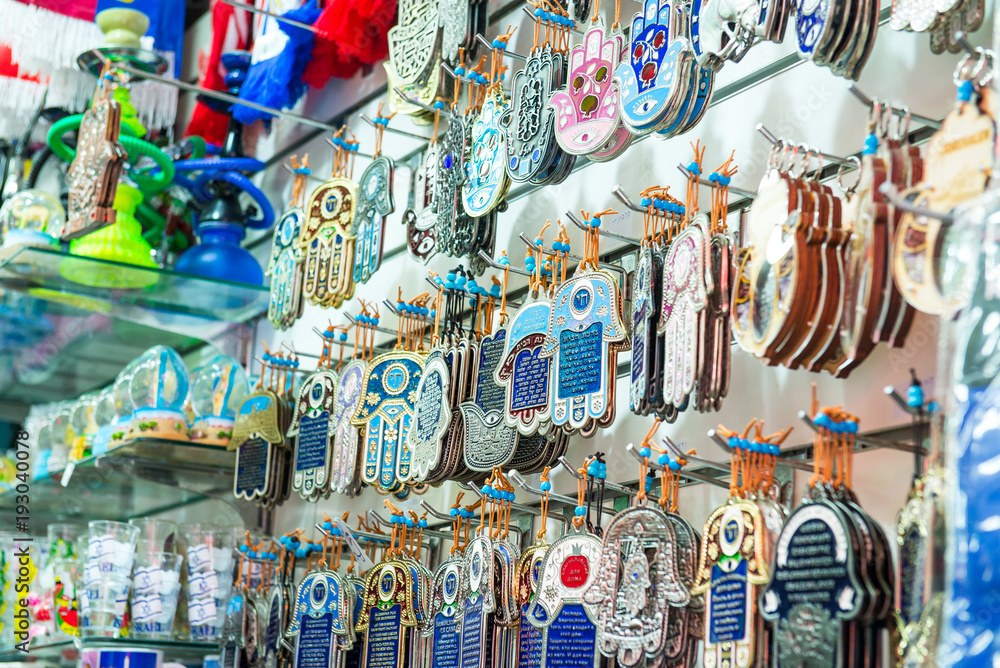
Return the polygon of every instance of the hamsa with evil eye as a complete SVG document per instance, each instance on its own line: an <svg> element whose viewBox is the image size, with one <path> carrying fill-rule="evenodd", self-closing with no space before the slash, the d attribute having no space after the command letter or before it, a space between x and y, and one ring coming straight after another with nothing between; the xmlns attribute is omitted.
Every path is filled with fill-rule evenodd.
<svg viewBox="0 0 1000 668"><path fill-rule="evenodd" d="M653 131L663 120L678 96L680 73L677 68L686 49L686 41L670 39L671 2L667 0L646 0L643 12L634 16L630 34L630 51L628 60L619 64L615 72L615 77L619 90L622 122L635 134L643 134Z"/></svg>
<svg viewBox="0 0 1000 668"><path fill-rule="evenodd" d="M559 145L565 152L575 155L585 155L600 150L614 135L621 126L618 93L613 84L614 73L619 64L625 39L619 31L613 31L609 34L602 25L597 24L586 32L583 43L574 47L569 54L568 86L553 93L548 105L555 110L555 136Z"/></svg>
<svg viewBox="0 0 1000 668"><path fill-rule="evenodd" d="M303 276L301 263L302 255L295 245L300 235L305 214L300 207L294 207L284 213L275 227L271 252L265 274L271 278L268 318L278 329L287 329L301 315L303 306L302 291Z"/></svg>
<svg viewBox="0 0 1000 668"><path fill-rule="evenodd" d="M508 109L502 90L494 89L487 92L485 100L473 125L471 139L471 145L465 164L466 179L462 187L462 204L466 213L473 218L484 216L494 209L503 199L510 185L510 181L505 166L506 157L505 134L501 131L500 118Z"/></svg>

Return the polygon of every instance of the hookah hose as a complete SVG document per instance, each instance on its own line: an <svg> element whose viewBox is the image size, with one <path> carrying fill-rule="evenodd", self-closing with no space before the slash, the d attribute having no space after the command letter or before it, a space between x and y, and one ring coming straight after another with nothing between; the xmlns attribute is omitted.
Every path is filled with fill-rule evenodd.
<svg viewBox="0 0 1000 668"><path fill-rule="evenodd" d="M174 182L186 188L203 203L211 200L213 196L206 188L209 183L215 181L228 183L242 190L251 197L260 209L260 216L246 221L247 226L253 229L267 229L273 224L275 215L273 208L265 194L240 172L256 172L264 169L264 163L254 158L226 157L228 158L196 159L179 161L174 165L177 173L174 178ZM182 174L197 171L202 172L192 180Z"/></svg>

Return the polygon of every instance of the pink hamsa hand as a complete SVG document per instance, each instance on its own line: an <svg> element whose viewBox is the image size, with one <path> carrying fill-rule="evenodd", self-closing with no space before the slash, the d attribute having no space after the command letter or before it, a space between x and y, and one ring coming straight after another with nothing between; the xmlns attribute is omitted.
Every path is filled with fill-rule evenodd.
<svg viewBox="0 0 1000 668"><path fill-rule="evenodd" d="M620 60L624 39L617 30L608 35L602 25L596 25L587 31L583 43L573 48L570 52L567 85L552 95L548 105L556 111L555 134L559 145L565 152L575 155L585 155L601 149L620 127L619 116L618 93L612 84L615 70Z"/></svg>

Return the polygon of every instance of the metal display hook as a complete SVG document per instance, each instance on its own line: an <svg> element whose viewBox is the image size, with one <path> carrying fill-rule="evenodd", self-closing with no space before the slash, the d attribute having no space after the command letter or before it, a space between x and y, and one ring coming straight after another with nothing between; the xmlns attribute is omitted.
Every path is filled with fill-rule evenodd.
<svg viewBox="0 0 1000 668"><path fill-rule="evenodd" d="M601 238L608 238L630 244L636 246L642 246L641 240L601 229L600 234ZM590 232L590 226L586 223L578 218L571 212L567 211L565 215L576 227L585 232Z"/></svg>
<svg viewBox="0 0 1000 668"><path fill-rule="evenodd" d="M393 91L407 103L422 109L431 113L439 113L447 118L451 118L453 114L448 108L438 108L410 98L398 87L393 87Z"/></svg>
<svg viewBox="0 0 1000 668"><path fill-rule="evenodd" d="M467 83L475 83L468 77L462 76L456 73L450 66L443 62L439 65L452 79ZM504 94L507 99L511 99L512 91L506 89L502 89Z"/></svg>
<svg viewBox="0 0 1000 668"><path fill-rule="evenodd" d="M133 68L118 61L111 62L104 53L98 49L94 49L90 51L104 66L110 62L114 69L137 77L171 86L211 98L243 106L275 116L287 119L302 124L318 128L333 133L337 132L338 128L327 123L286 111L272 108L242 99L228 93L217 91L193 84Z"/></svg>
<svg viewBox="0 0 1000 668"><path fill-rule="evenodd" d="M753 200L757 197L757 193L733 186L727 186L729 192L741 198ZM686 166L679 164L678 169L686 178L690 179L694 176ZM697 180L700 185L711 187L718 187L716 183L711 182L711 181L698 176Z"/></svg>
<svg viewBox="0 0 1000 668"><path fill-rule="evenodd" d="M902 117L909 115L910 119L928 127L936 129L940 129L942 124L941 121L923 115L912 113L908 113L904 108L889 107L890 111L895 115ZM874 100L859 89L856 84L852 84L848 91L859 101L869 109L874 108Z"/></svg>
<svg viewBox="0 0 1000 668"><path fill-rule="evenodd" d="M532 11L526 7L522 7L522 11L534 21L545 23L550 23L550 21L543 21L540 17L536 17ZM582 36L586 33L574 27L572 27L569 29L571 33Z"/></svg>
<svg viewBox="0 0 1000 668"><path fill-rule="evenodd" d="M904 397L897 392L894 386L889 385L883 388L883 393L893 400L899 407L907 413L913 416L927 416L927 411L924 407L918 408L909 405Z"/></svg>
<svg viewBox="0 0 1000 668"><path fill-rule="evenodd" d="M606 489L619 492L630 497L636 497L637 491L631 488L608 480L604 480L604 485ZM572 466L565 456L560 456L557 461L569 472L571 476L578 480L584 480L585 476L581 475L577 469Z"/></svg>
<svg viewBox="0 0 1000 668"><path fill-rule="evenodd" d="M947 223L952 223L954 218L950 215L914 205L900 194L893 184L886 181L879 188L879 192L883 194L893 206L897 208L918 216L935 219Z"/></svg>
<svg viewBox="0 0 1000 668"><path fill-rule="evenodd" d="M425 280L434 290L436 292L440 290L447 291L447 289L442 285L437 284L431 277L427 276ZM506 300L506 304L514 308L520 308L521 303L515 300L509 298Z"/></svg>
<svg viewBox="0 0 1000 668"><path fill-rule="evenodd" d="M363 152L359 150L352 150L348 152L354 155L370 159L374 159L374 155ZM333 148L339 148L333 143L333 138L328 137L324 140Z"/></svg>
<svg viewBox="0 0 1000 668"><path fill-rule="evenodd" d="M285 171L293 175L299 175L291 166L284 162L280 163L285 170ZM323 178L310 174L306 175L307 180L314 181L320 183L326 182Z"/></svg>
<svg viewBox="0 0 1000 668"><path fill-rule="evenodd" d="M731 486L724 481L697 473L686 471L683 467L675 472L689 480L696 482L700 482L724 488L728 490ZM667 468L650 458L644 458L638 451L632 443L626 445L626 451L641 463L645 460L650 470L661 472ZM648 497L655 500L655 497L651 494L647 494ZM640 485L644 484L644 481L639 481Z"/></svg>
<svg viewBox="0 0 1000 668"><path fill-rule="evenodd" d="M453 539L453 534L429 529L420 529L426 537L427 536L444 539ZM391 526L392 523L381 516L378 513L375 509L371 509L367 512L369 519L373 519L383 526Z"/></svg>
<svg viewBox="0 0 1000 668"><path fill-rule="evenodd" d="M313 25L286 18L284 16L260 9L252 5L244 4L235 0L219 0L224 4L255 14L269 17L281 23L283 23L318 34L318 30Z"/></svg>
<svg viewBox="0 0 1000 668"><path fill-rule="evenodd" d="M530 239L522 232L519 235L520 240L524 242L530 249L536 252L540 250L547 256L555 257L557 253L551 249L541 248ZM598 267L606 270L615 271L620 277L624 285L625 276L627 272L621 266L598 261ZM567 254L562 257L567 257L569 261L577 262L581 262L584 258L571 254Z"/></svg>
<svg viewBox="0 0 1000 668"><path fill-rule="evenodd" d="M372 329L377 332L393 336L397 336L398 332L389 329L381 326L375 325L366 325L366 327ZM348 313L344 313L345 316L352 325L359 326L354 316Z"/></svg>
<svg viewBox="0 0 1000 668"><path fill-rule="evenodd" d="M521 54L517 53L505 48L506 49L501 49L501 54L523 62L527 60L527 57ZM490 50L494 49L494 45L480 33L477 33L476 40L483 46Z"/></svg>
<svg viewBox="0 0 1000 668"><path fill-rule="evenodd" d="M356 538L360 538L367 542L379 545L384 546L389 544L389 536L365 531L360 529L350 529L351 534ZM326 531L321 524L315 524L315 528L330 539L337 538Z"/></svg>
<svg viewBox="0 0 1000 668"><path fill-rule="evenodd" d="M668 437L664 436L661 441L664 446L668 449L675 458L683 458L690 462L725 473L730 473L731 468L728 464L703 458L695 454L691 454L684 451L682 445L680 446L671 441Z"/></svg>
<svg viewBox="0 0 1000 668"><path fill-rule="evenodd" d="M542 513L540 509L518 503L510 502L509 504L511 509L531 516L540 517ZM486 501L481 491L474 484L461 482L457 485L462 489L469 491L479 499ZM545 517L559 521L563 524L563 533L568 527L569 521L565 516L555 513L548 513Z"/></svg>
<svg viewBox="0 0 1000 668"><path fill-rule="evenodd" d="M511 469L507 474L507 479L525 491L535 496L543 497L547 494L550 502L553 501L569 506L575 507L579 504L576 499L552 492L545 492L538 488L532 487L515 469ZM603 506L604 512L614 514L614 510Z"/></svg>
<svg viewBox="0 0 1000 668"><path fill-rule="evenodd" d="M885 439L860 435L855 435L854 441L859 444L874 449L882 448L894 450L911 454L925 454L926 450L922 446L896 442ZM798 416L807 426L814 431L819 431L819 427L815 423L811 417L804 411L799 411Z"/></svg>
<svg viewBox="0 0 1000 668"><path fill-rule="evenodd" d="M533 274L524 269L517 268L512 265L501 265L482 249L481 248L478 252L479 257L492 268L499 271L504 271L508 270L514 274L532 278Z"/></svg>
<svg viewBox="0 0 1000 668"><path fill-rule="evenodd" d="M366 123L374 128L381 127L384 131L410 138L426 142L430 142L432 138L426 136L420 135L386 125L378 124L375 121L365 114L361 114L360 117Z"/></svg>
<svg viewBox="0 0 1000 668"><path fill-rule="evenodd" d="M858 166L857 162L838 156L819 151L812 150L813 154L821 157L823 161L829 162L846 167L857 168ZM776 136L771 132L760 122L756 127L757 131L761 134L773 145L777 145L783 141ZM789 146L795 146L790 143Z"/></svg>
<svg viewBox="0 0 1000 668"><path fill-rule="evenodd" d="M806 462L787 459L777 456L775 459L777 465L783 466L806 472L814 472L814 467ZM713 429L707 432L708 437L726 452L731 454L733 450L726 439L721 436ZM803 411L800 415L804 415Z"/></svg>
<svg viewBox="0 0 1000 668"><path fill-rule="evenodd" d="M630 199L624 192L621 185L616 185L614 189L612 189L612 195L616 197L620 202L633 211L640 213L647 213L648 209L637 204Z"/></svg>

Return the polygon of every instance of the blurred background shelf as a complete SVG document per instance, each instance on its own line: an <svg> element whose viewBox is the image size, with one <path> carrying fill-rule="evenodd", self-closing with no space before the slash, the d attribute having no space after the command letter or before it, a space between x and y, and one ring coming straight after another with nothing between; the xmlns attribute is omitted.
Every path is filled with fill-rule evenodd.
<svg viewBox="0 0 1000 668"><path fill-rule="evenodd" d="M80 651L94 649L113 649L117 650L134 649L159 650L163 652L163 662L177 662L187 665L201 664L204 657L218 652L218 645L214 643L206 643L166 640L148 640L128 638L113 639L107 638L80 638L75 640L65 640L31 647L27 655L18 652L8 653L0 653L0 663L27 662L43 661L56 663L77 661Z"/></svg>
<svg viewBox="0 0 1000 668"><path fill-rule="evenodd" d="M157 268L149 268L70 254L51 248L24 246L5 250L0 263L0 287L48 301L158 329L205 340L213 338L264 313L269 299L269 288L261 286L218 280ZM87 285L73 280L69 277L84 277L102 286Z"/></svg>
<svg viewBox="0 0 1000 668"><path fill-rule="evenodd" d="M95 519L126 520L165 512L211 498L223 499L233 504L232 490L235 453L216 446L157 439L135 439L97 455L75 462L69 475L64 468L30 482L31 527L40 530L46 523L72 521L81 523ZM0 494L0 512L12 517L15 513L17 492L6 487Z"/></svg>

